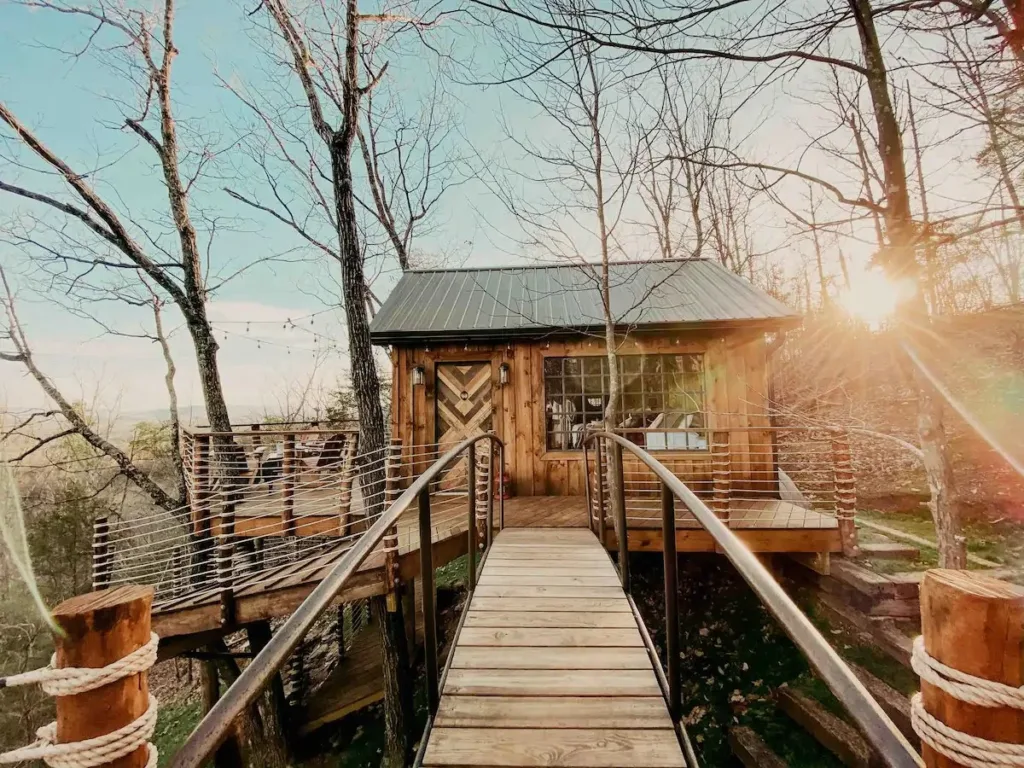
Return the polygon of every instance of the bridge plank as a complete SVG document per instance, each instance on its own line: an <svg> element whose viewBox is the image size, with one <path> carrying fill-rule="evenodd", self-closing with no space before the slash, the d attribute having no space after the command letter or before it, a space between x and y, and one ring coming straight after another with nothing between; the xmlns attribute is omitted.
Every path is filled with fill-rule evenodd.
<svg viewBox="0 0 1024 768"><path fill-rule="evenodd" d="M482 597L517 598L533 598L550 597L573 598L617 598L625 603L621 587L559 586L516 586L482 585L477 587L475 595Z"/></svg>
<svg viewBox="0 0 1024 768"><path fill-rule="evenodd" d="M643 642L639 632L635 626L630 628L498 628L464 627L459 638L459 646L571 647L643 647Z"/></svg>
<svg viewBox="0 0 1024 768"><path fill-rule="evenodd" d="M573 670L531 670L509 669L484 670L472 669L449 669L443 694L484 695L560 696L661 696L653 670L649 668L642 670L607 670L597 674L582 675Z"/></svg>
<svg viewBox="0 0 1024 768"><path fill-rule="evenodd" d="M530 647L502 648L483 646L465 646L461 644L456 648L452 663L452 669L548 669L572 670L589 669L598 670L615 669L650 669L651 661L644 647Z"/></svg>
<svg viewBox="0 0 1024 768"><path fill-rule="evenodd" d="M617 612L632 615L628 602L620 597L583 598L579 597L540 597L536 596L520 598L494 596L494 597L481 596L477 590L471 605L471 610L480 611L495 611L554 612Z"/></svg>
<svg viewBox="0 0 1024 768"><path fill-rule="evenodd" d="M635 627L635 619L630 612L548 611L490 611L478 610L474 604L467 615L465 627L514 627L521 628L544 627L583 628L594 627L625 628Z"/></svg>
<svg viewBox="0 0 1024 768"><path fill-rule="evenodd" d="M640 768L683 768L685 764L675 735L671 730L595 729L532 729L526 739L521 729L479 728L434 728L431 734L424 758L424 766L571 766L579 768L618 768L622 766L634 766Z"/></svg>
<svg viewBox="0 0 1024 768"><path fill-rule="evenodd" d="M517 575L496 574L486 570L479 582L480 586L498 585L515 586L586 586L619 588L620 580L612 573L593 576L576 576L535 574Z"/></svg>
<svg viewBox="0 0 1024 768"><path fill-rule="evenodd" d="M672 729L664 701L659 697L630 697L601 699L580 697L447 696L442 699L433 727L543 728L561 728Z"/></svg>

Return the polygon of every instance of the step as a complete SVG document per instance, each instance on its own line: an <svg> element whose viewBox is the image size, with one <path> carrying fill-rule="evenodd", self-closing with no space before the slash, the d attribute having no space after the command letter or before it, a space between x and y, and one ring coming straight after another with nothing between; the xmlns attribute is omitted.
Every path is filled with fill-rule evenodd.
<svg viewBox="0 0 1024 768"><path fill-rule="evenodd" d="M875 559L917 561L920 557L920 549L911 545L894 542L870 542L860 544L859 548L863 556Z"/></svg>
<svg viewBox="0 0 1024 768"><path fill-rule="evenodd" d="M909 698L893 688L883 681L858 665L850 663L849 666L881 708L915 749L920 750L920 739L914 731L911 724L911 708Z"/></svg>
<svg viewBox="0 0 1024 768"><path fill-rule="evenodd" d="M852 768L873 768L872 753L868 743L854 727L828 711L819 703L803 693L788 686L783 686L776 691L776 696L780 709L815 738L821 744L838 758L843 764Z"/></svg>
<svg viewBox="0 0 1024 768"><path fill-rule="evenodd" d="M785 762L775 754L761 738L751 728L738 726L729 729L729 741L733 754L745 768L786 768Z"/></svg>

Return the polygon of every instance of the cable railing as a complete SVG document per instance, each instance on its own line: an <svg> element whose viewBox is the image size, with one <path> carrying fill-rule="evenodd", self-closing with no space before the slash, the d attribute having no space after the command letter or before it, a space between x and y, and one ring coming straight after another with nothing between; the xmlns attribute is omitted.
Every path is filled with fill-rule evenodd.
<svg viewBox="0 0 1024 768"><path fill-rule="evenodd" d="M187 596L194 601L217 594L230 602L232 593L287 565L292 579L311 576L324 565L312 561L325 552L341 553L375 522L377 511L396 496L395 490L408 485L417 472L431 465L445 450L436 444L404 446L399 440L374 453L358 452L358 433L328 430L344 439L328 438L330 460L319 464L316 460L292 462L289 473L265 474L254 462L232 463L236 444L224 461L218 460L213 440L229 436L210 433L182 444L192 488L189 504L174 510L97 519L94 534L94 587L99 588L131 583L154 586L156 611L169 609ZM462 519L459 510L471 492L480 497L492 477L489 465L476 455L475 488L469 485L465 458L442 471L432 483L436 528L450 531ZM258 432L259 441L296 437L296 433L278 429ZM401 545L409 549L414 526L411 520L398 531ZM260 477L278 487L253 489L251 482ZM208 438L210 446L198 450L206 458L196 466L196 447ZM297 571L292 564L306 558L312 563ZM371 486L372 479L383 475L384 485Z"/></svg>
<svg viewBox="0 0 1024 768"><path fill-rule="evenodd" d="M296 610L277 630L270 641L254 658L199 724L172 759L170 768L201 768L227 735L237 717L252 704L299 645L310 628L331 605L371 553L397 535L396 526L404 513L416 503L419 541L432 541L432 501L437 485L452 467L464 465L467 488L484 489L484 499L476 493L468 493L463 500L468 529L468 587L471 595L475 588L477 571L485 559L495 533L495 500L498 504L497 525L499 531L503 523L503 500L502 473L493 473L493 466L504 467L504 443L490 432L466 439L442 454L401 493L393 479L386 490L396 496L365 532L358 537ZM433 547L421 545L419 555L423 600L423 628L426 687L428 707L428 729L439 704L440 681L437 634L437 617L434 593ZM488 476L500 479L498 489L488 480L486 487L478 481L477 470L488 467ZM486 440L489 450L479 451Z"/></svg>
<svg viewBox="0 0 1024 768"><path fill-rule="evenodd" d="M684 512L712 536L718 546L846 709L887 765L897 768L924 766L921 759L847 665L756 557L713 508L706 503L663 463L625 437L607 432L591 432L584 440L588 501L598 509L606 506L614 511L612 522L617 535L619 572L622 585L639 623L644 626L630 594L627 509L624 483L609 482L610 469L623 478L630 460L642 464L657 481L665 569L666 671L656 664L654 668L677 730L682 711L678 605L678 579L676 565L677 500L683 503ZM591 515L591 524L603 541L606 520L604 515ZM685 750L689 746L681 730Z"/></svg>
<svg viewBox="0 0 1024 768"><path fill-rule="evenodd" d="M856 499L852 452L848 432L840 429L797 427L748 427L717 430L673 429L614 431L634 443L654 444L655 457L733 528L814 529L838 530L844 553L855 554L856 533L853 521ZM631 528L657 528L660 523L660 480L641 462L627 455L622 468L627 520ZM689 444L693 434L707 436L706 451L660 453L675 444ZM677 521L681 528L701 528L689 511L681 511ZM595 462L588 463L587 483L594 487ZM591 494L591 516L598 518L595 493ZM605 519L611 517L606 498L603 506Z"/></svg>

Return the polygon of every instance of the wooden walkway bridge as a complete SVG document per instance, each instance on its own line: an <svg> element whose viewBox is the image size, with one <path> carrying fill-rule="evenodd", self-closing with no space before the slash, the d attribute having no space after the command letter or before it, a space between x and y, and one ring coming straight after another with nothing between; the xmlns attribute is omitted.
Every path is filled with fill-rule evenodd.
<svg viewBox="0 0 1024 768"><path fill-rule="evenodd" d="M653 669L653 663L612 562L594 534L585 529L505 529L495 538L471 601L441 691L439 707L424 751L423 766L551 766L686 766L683 754Z"/></svg>

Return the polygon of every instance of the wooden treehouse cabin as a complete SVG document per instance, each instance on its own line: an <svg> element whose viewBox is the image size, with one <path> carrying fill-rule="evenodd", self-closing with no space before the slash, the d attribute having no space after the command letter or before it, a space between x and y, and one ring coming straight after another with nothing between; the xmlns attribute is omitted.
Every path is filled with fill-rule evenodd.
<svg viewBox="0 0 1024 768"><path fill-rule="evenodd" d="M754 552L836 552L853 544L853 484L847 435L820 430L777 428L770 413L771 338L799 321L793 311L710 259L616 263L610 267L611 314L616 320L616 350L622 390L617 432L653 454L714 509ZM393 366L391 419L394 437L405 446L434 446L438 452L479 431L493 431L506 444L506 525L583 527L609 512L608 498L597 513L596 457L584 451L584 435L602 425L609 396L609 370L601 295L594 264L407 271L371 323L372 341L390 347ZM657 481L640 463L626 457L623 469L630 550L662 549ZM715 551L714 540L691 518L680 516L676 538L678 551ZM406 466L411 479L439 454L427 452ZM606 531L606 546L615 547L614 526L594 525Z"/></svg>

